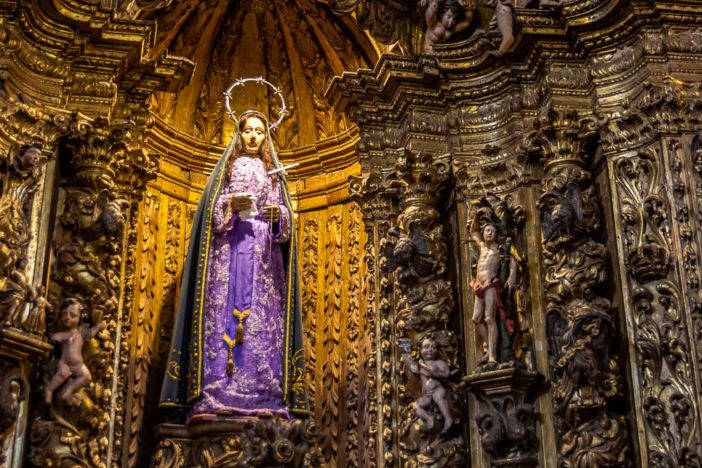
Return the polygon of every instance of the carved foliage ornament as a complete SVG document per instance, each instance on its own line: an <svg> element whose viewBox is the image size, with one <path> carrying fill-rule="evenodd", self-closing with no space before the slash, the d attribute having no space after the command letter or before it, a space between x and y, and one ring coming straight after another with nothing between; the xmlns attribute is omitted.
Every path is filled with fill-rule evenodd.
<svg viewBox="0 0 702 468"><path fill-rule="evenodd" d="M447 259L447 247L437 206L449 178L450 166L445 158L407 150L397 161L394 185L398 187L403 208L383 244L385 274L392 274L396 294L394 317L395 334L405 372L399 376L397 391L401 457L408 466L418 466L424 464L461 464L465 456L464 442L454 427L460 421L462 401L455 382L458 362L456 334L446 329L454 309L451 284L443 278Z"/></svg>
<svg viewBox="0 0 702 468"><path fill-rule="evenodd" d="M622 242L632 289L632 305L635 327L639 377L642 388L643 412L646 421L649 462L655 464L689 466L700 463L700 447L695 441L700 429L694 422L698 417L694 385L694 368L691 352L691 338L685 322L685 297L676 283L671 255L673 241L669 216L670 208L662 177L662 155L658 148L653 147L632 156L618 158L613 161L615 181L621 218Z"/></svg>
<svg viewBox="0 0 702 468"><path fill-rule="evenodd" d="M569 111L558 112L549 108L535 123L535 129L527 139L527 152L542 155L546 160L546 169L539 206L541 212L547 307L547 336L559 448L560 461L565 466L625 466L630 463L628 433L625 416L613 410L618 404L621 408L621 373L615 351L617 331L610 302L600 291L606 280L608 259L605 246L595 240L594 236L600 226L600 215L589 174L583 168L590 154L594 140L594 119ZM590 446L594 440L600 441L596 451Z"/></svg>
<svg viewBox="0 0 702 468"><path fill-rule="evenodd" d="M61 302L70 297L80 304L81 318L97 334L83 350L82 355L90 377L86 385L71 402L55 397L50 405L50 417L36 420L32 429L32 447L30 458L35 465L60 464L68 461L83 466L105 466L111 428L112 388L116 370L113 366L116 341L121 332L118 311L124 232L130 205L129 197L138 197L148 176L153 173L154 165L143 152L130 150L130 127L112 126L104 118L91 121L77 119L63 145L63 155L68 158L67 186L63 212L59 217L61 228L56 234L52 278L55 283L53 292ZM55 322L49 324L51 332L57 332L66 325ZM61 386L56 393L64 392Z"/></svg>
<svg viewBox="0 0 702 468"><path fill-rule="evenodd" d="M40 147L32 146L24 146L0 162L0 310L0 326L10 326L43 336L46 309L49 307L42 290L38 291L30 284L25 271L28 262L27 251L30 240L30 223L31 201L41 173L41 167L46 159L42 156Z"/></svg>
<svg viewBox="0 0 702 468"><path fill-rule="evenodd" d="M224 466L231 467L278 467L323 466L324 459L318 447L321 441L321 434L313 419L288 421L277 418L249 421L243 430L222 434L209 434L192 442L177 438L163 438L157 448L151 464L154 468L177 468L183 466L196 466L211 468Z"/></svg>

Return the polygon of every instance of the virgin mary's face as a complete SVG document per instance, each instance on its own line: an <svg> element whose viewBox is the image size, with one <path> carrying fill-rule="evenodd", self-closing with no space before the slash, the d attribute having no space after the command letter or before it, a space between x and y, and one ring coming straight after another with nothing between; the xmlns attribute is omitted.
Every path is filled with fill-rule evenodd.
<svg viewBox="0 0 702 468"><path fill-rule="evenodd" d="M241 134L242 146L246 154L258 155L265 137L265 127L263 122L257 117L248 117L245 122Z"/></svg>

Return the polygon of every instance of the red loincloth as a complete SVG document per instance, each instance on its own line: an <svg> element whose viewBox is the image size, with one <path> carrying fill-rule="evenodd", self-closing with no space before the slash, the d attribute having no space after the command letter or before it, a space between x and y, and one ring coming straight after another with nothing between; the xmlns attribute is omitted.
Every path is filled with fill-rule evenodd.
<svg viewBox="0 0 702 468"><path fill-rule="evenodd" d="M500 320L504 323L505 327L510 335L514 334L515 324L514 320L508 318L507 312L501 299L502 287L499 280L495 279L489 284L485 286L481 286L474 283L473 288L474 294L480 299L484 300L486 292L490 289L495 289L496 295L496 304Z"/></svg>

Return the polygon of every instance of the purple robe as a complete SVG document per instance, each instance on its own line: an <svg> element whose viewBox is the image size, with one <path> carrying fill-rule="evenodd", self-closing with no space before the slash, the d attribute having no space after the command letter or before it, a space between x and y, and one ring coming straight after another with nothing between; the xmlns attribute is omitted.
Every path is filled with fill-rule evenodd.
<svg viewBox="0 0 702 468"><path fill-rule="evenodd" d="M213 234L208 260L204 314L204 368L202 397L194 404L191 415L207 413L254 415L264 411L289 417L288 410L283 403L282 370L286 280L282 253L279 244L288 240L290 235L290 214L283 201L279 183L272 181L261 158L243 155L234 159L231 176L225 181L215 205L212 220ZM258 212L266 205L277 205L280 209L280 220L272 226L260 215L243 221L237 213L226 213L230 195L242 192L252 193ZM250 315L243 320L244 336L243 343L234 347L234 373L230 377L226 372L228 348L224 340L224 333L234 340L238 319L231 313L234 308L241 312L250 309Z"/></svg>

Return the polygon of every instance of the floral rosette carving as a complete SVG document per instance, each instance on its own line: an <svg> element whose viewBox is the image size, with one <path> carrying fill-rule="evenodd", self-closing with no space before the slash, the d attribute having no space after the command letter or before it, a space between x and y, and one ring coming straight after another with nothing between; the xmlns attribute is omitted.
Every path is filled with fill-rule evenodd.
<svg viewBox="0 0 702 468"><path fill-rule="evenodd" d="M239 443L240 455L235 466L248 467L279 466L293 467L302 466L322 466L324 459L319 448L321 441L321 435L313 419L285 421L277 418L268 420L263 419L248 424L241 437Z"/></svg>

